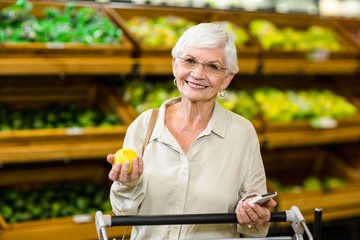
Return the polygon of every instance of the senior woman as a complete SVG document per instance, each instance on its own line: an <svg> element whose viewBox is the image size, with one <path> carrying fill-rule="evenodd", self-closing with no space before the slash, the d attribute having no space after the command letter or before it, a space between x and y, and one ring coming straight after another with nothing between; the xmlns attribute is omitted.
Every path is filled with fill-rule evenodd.
<svg viewBox="0 0 360 240"><path fill-rule="evenodd" d="M110 198L113 210L117 215L154 215L177 214L218 213L236 212L238 224L215 224L152 226L133 226L131 239L200 239L237 238L241 236L253 237L264 236L268 233L270 214L269 209L277 204L273 199L261 206L257 204L251 205L247 203L252 193L266 193L266 178L256 132L251 123L243 117L225 109L216 102L217 95L223 95L238 70L236 49L232 37L220 24L210 23L201 23L185 31L172 50L172 67L175 83L180 93L180 97L167 100L159 107L159 114L152 135L143 155L133 161L132 172L128 174L129 163L121 164L113 164L108 176L114 181L111 188ZM148 110L140 114L128 128L124 141L123 148L133 148L140 156L152 111ZM113 163L114 154L108 154L107 161Z"/></svg>

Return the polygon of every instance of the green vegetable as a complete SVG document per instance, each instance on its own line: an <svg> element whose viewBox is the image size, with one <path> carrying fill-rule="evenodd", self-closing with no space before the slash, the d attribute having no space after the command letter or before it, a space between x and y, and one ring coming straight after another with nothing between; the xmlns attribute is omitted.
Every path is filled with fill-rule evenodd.
<svg viewBox="0 0 360 240"><path fill-rule="evenodd" d="M107 18L94 8L88 7L76 7L73 2L68 3L63 10L53 7L49 7L43 10L45 17L38 19L37 17L30 15L32 7L30 3L25 0L20 0L14 5L2 9L0 17L0 42L52 42L96 44L120 44L123 36L122 30Z"/></svg>
<svg viewBox="0 0 360 240"><path fill-rule="evenodd" d="M0 22L3 24L7 24L16 23L27 19L32 9L32 4L26 0L17 0L15 4L8 7L4 8L0 11Z"/></svg>

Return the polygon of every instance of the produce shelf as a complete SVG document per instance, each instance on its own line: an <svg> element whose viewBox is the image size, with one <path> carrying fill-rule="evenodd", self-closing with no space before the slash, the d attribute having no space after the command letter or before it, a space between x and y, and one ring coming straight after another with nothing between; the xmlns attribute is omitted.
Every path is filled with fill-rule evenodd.
<svg viewBox="0 0 360 240"><path fill-rule="evenodd" d="M346 163L346 159L341 159L332 153L316 149L312 151L301 150L285 150L269 152L264 156L264 162L267 174L269 180L268 185L269 189L277 191L278 210L285 210L293 206L298 206L301 210L304 216L309 222L313 222L313 212L315 208L323 208L323 220L326 221L350 217L358 216L360 210L359 206L360 198L360 177L354 168ZM326 182L328 178L337 179L336 182Z"/></svg>
<svg viewBox="0 0 360 240"><path fill-rule="evenodd" d="M359 70L360 64L358 60L354 59L330 59L322 61L311 61L303 59L282 59L266 58L268 59L261 60L260 64L262 64L263 74L267 75L271 74L286 75L290 74L309 75L321 75L325 74L334 75L351 75L356 74Z"/></svg>
<svg viewBox="0 0 360 240"><path fill-rule="evenodd" d="M169 22L173 21L175 25L182 26L183 20L190 21L195 24L203 22L219 22L219 21L232 23L236 26L242 28L242 26L230 20L227 15L219 11L206 9L184 8L153 6L134 6L112 3L105 6L105 10L125 33L137 49L137 56L143 57L154 56L170 56L171 50L175 42L168 46L164 46L164 44L157 44L157 46L151 46L143 42L131 28L127 22L134 17L143 18L150 20L165 16L170 17ZM245 33L249 36L248 40L244 45L237 47L239 58L256 58L260 52L260 48L248 32L244 29ZM153 37L155 31L164 31L163 35L167 29L145 29L144 27L138 30L144 32L149 31L147 38ZM161 39L166 38L170 38L173 36L170 35L166 37L164 35ZM182 19L173 20L174 17Z"/></svg>
<svg viewBox="0 0 360 240"><path fill-rule="evenodd" d="M64 160L73 160L86 158L91 159L100 157L104 158L107 154L116 152L123 144L123 136L120 132L117 136L113 137L97 138L93 137L91 141L84 141L84 139L78 138L71 138L61 141L44 140L43 142L27 143L23 144L20 141L16 146L12 146L1 144L0 151L1 156L0 161L1 164L21 163L28 162L42 162ZM118 129L124 131L126 129ZM116 131L117 129L112 129Z"/></svg>
<svg viewBox="0 0 360 240"><path fill-rule="evenodd" d="M130 58L112 57L45 57L41 56L27 57L4 57L0 56L0 75L16 75L14 76L22 75L71 75L81 75L85 74L104 75L130 73L134 64L134 59Z"/></svg>
<svg viewBox="0 0 360 240"><path fill-rule="evenodd" d="M40 221L34 222L20 223L12 226L8 229L0 231L0 236L2 240L25 239L29 240L33 240L46 239L50 237L54 240L65 240L69 239L88 240L96 240L98 239L94 220L95 216L92 216L92 220L87 223L83 223L79 224L74 222L71 217L59 219ZM108 237L112 239L114 238L121 239L126 229L126 235L125 239L130 239L131 227L120 227L110 230L112 229L107 230Z"/></svg>
<svg viewBox="0 0 360 240"><path fill-rule="evenodd" d="M338 29L336 24L328 18L322 18L315 16L296 14L288 14L256 12L246 12L228 11L227 13L229 18L238 23L244 25L257 41L261 47L260 57L264 59L271 58L277 58L289 60L290 59L309 59L313 61L322 61L332 59L356 59L358 56L358 52L355 45L348 38L343 36L337 32ZM307 29L314 26L318 28L316 31L320 28L324 28L332 30L336 42L340 45L340 49L334 48L333 45L328 43L328 39L322 40L317 37L315 41L322 42L322 49L318 49L309 48L307 51L308 46L303 45L294 49L292 44L297 43L299 36L294 33L297 32L304 31ZM256 31L260 31L261 34L273 34L268 36L262 36L267 40L270 47L266 47L260 43L261 39L254 35ZM281 36L275 34L267 22L274 24L278 29L280 31L287 30L286 36ZM254 27L250 24L255 20L266 21ZM292 43L288 46L280 47L284 43ZM283 38L288 41L278 41ZM307 40L307 44L311 43L311 40ZM303 39L301 43L305 43ZM328 45L325 47L325 43ZM257 27L260 29L255 29ZM285 49L287 47L290 49Z"/></svg>
<svg viewBox="0 0 360 240"><path fill-rule="evenodd" d="M75 82L70 80L62 82L62 80L47 81L43 79L29 81L19 80L1 81L0 90L1 94L0 99L0 103L4 104L14 112L19 111L33 111L51 106L58 108L59 111L65 111L59 107L71 105L77 108L77 112L67 112L66 117L79 120L79 113L80 109L89 109L93 108L105 113L112 114L119 119L119 124L100 127L89 125L74 127L69 126L56 128L22 129L4 130L0 132L0 163L6 163L39 161L65 159L71 159L103 157L109 153L114 152L121 146L128 124L133 120L133 116L129 115L127 107L110 87L96 82L92 82L86 79L77 79ZM55 101L57 105L52 105Z"/></svg>
<svg viewBox="0 0 360 240"><path fill-rule="evenodd" d="M268 149L285 148L297 147L302 146L318 146L322 145L331 144L351 142L360 142L360 126L353 126L351 127L346 127L339 129L332 129L310 130L300 130L296 131L296 129L292 130L273 132L264 132L261 137L264 147Z"/></svg>
<svg viewBox="0 0 360 240"><path fill-rule="evenodd" d="M0 44L0 53L6 56L29 57L36 55L63 57L68 56L81 56L96 57L100 55L130 57L132 54L134 49L129 39L122 33L119 38L118 42L112 43L87 43L80 43L60 41L52 42L40 42L34 41L22 42L24 41L15 42L5 41ZM69 5L69 3L63 2L48 2L32 0L27 2L32 4L32 9L28 14L38 19L44 19L46 15L44 14L46 9L55 9L61 12ZM101 16L107 18L108 18L102 4L88 2L76 2L74 5L74 11L87 8L93 10ZM0 3L0 9L2 9L14 5L16 1L6 0L2 0Z"/></svg>
<svg viewBox="0 0 360 240"><path fill-rule="evenodd" d="M104 186L105 190L109 188L111 181L107 179L108 169L104 163L105 159L102 161L84 160L84 163L76 162L72 162L61 164L50 164L38 166L29 165L25 168L13 167L13 168L6 166L0 170L2 177L0 180L0 187L5 186L13 186L22 189L28 187L33 187L45 185L50 183L69 182L85 181L89 184L96 184L93 186ZM50 237L57 240L74 239L85 240L98 239L95 226L95 218L93 214L86 214L84 221L75 221L82 215L64 217L60 217L38 220L32 220L13 223L7 223L0 214L0 238L4 240L17 239L47 239ZM119 227L121 228L111 230L109 234L111 238L121 238L126 229L126 239L129 239L131 227ZM21 178L18 177L21 173Z"/></svg>

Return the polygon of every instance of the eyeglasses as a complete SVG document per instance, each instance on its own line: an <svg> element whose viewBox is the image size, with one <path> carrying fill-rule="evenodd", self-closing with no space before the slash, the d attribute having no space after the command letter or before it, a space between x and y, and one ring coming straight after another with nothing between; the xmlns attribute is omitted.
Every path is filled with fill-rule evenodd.
<svg viewBox="0 0 360 240"><path fill-rule="evenodd" d="M199 64L202 64L204 68L205 71L212 74L218 74L222 72L223 71L228 70L228 68L221 67L220 65L213 63L203 63L198 61L193 58L186 58L178 57L181 61L182 66L188 69L193 69L197 68Z"/></svg>

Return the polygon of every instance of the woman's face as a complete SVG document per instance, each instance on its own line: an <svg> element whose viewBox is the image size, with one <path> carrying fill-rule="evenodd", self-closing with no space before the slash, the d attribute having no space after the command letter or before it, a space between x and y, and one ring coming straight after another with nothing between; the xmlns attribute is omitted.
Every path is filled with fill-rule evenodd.
<svg viewBox="0 0 360 240"><path fill-rule="evenodd" d="M198 48L188 47L179 59L173 59L173 62L172 66L174 75L177 81L177 86L182 96L192 101L204 101L215 100L219 91L227 88L235 74L230 74L223 68L226 68L225 62L224 51L222 47L212 49L206 48Z"/></svg>

